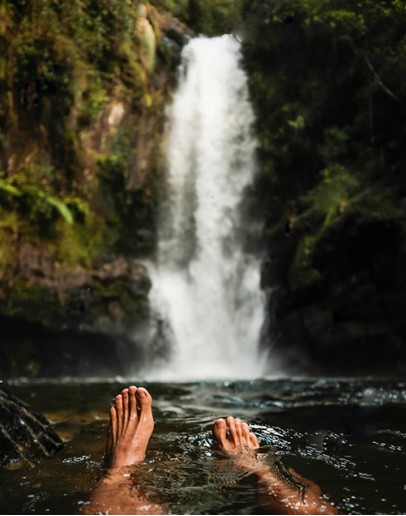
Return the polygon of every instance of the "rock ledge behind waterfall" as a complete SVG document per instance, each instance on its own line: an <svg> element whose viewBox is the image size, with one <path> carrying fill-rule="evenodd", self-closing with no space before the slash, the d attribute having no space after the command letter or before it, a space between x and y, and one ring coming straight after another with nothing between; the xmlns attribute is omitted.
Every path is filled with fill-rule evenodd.
<svg viewBox="0 0 406 516"><path fill-rule="evenodd" d="M2 344L0 352L0 374L2 378L19 377L39 377L105 375L125 374L129 360L136 358L138 347L134 335L138 328L148 317L149 311L148 296L150 281L144 266L135 260L121 256L100 258L89 270L79 266L69 269L58 263L51 252L44 247L29 243L23 243L18 251L13 276L19 278L18 283L10 282L10 286L0 290L0 321L2 329Z"/></svg>

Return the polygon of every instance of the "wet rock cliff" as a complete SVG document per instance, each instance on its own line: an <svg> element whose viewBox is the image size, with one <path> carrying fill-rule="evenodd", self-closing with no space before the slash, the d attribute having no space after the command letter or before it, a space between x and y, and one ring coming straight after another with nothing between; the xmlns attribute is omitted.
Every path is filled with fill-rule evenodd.
<svg viewBox="0 0 406 516"><path fill-rule="evenodd" d="M245 63L250 76L251 93L257 114L257 127L260 143L257 182L251 193L251 211L264 218L265 226L258 239L262 242L263 262L262 285L267 293L267 321L262 343L282 358L286 368L297 372L366 373L376 372L402 374L406 357L406 329L404 311L406 304L406 194L404 150L406 91L402 75L403 66L401 57L405 42L406 14L399 4L382 2L354 4L347 0L334 5L292 0L282 2L267 1L244 2L244 26L240 36L244 39Z"/></svg>
<svg viewBox="0 0 406 516"><path fill-rule="evenodd" d="M164 108L170 96L181 47L194 33L162 4L100 0L57 5L53 2L3 2L0 8L1 85L0 114L0 312L2 324L0 376L45 376L62 374L123 373L130 356L137 361L137 342L133 334L148 315L148 294L150 282L142 261L154 254L157 203L161 192L161 147L165 117Z"/></svg>

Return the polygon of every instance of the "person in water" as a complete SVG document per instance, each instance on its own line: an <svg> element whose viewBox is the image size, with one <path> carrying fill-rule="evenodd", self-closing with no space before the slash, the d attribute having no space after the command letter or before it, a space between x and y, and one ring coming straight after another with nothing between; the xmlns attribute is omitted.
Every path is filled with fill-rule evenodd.
<svg viewBox="0 0 406 516"><path fill-rule="evenodd" d="M108 426L105 459L109 469L92 494L90 503L82 508L82 514L167 514L165 505L152 502L144 493L141 485L137 485L132 477L134 466L143 461L154 426L152 411L152 397L145 388L130 386L117 395L110 410L110 422ZM285 470L279 466L266 464L257 452L259 445L257 437L250 430L249 425L238 418L229 417L225 419L217 419L213 426L213 435L221 451L229 457L231 467L247 474L255 474L261 486L262 497L261 504L269 513L280 514L339 514L334 506L325 498L317 484L303 477L291 469Z"/></svg>

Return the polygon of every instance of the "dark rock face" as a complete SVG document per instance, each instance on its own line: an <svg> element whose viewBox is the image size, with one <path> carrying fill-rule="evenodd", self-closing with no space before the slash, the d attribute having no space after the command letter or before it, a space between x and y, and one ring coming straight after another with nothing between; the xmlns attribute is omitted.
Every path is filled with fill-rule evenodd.
<svg viewBox="0 0 406 516"><path fill-rule="evenodd" d="M394 59L384 52L382 42L377 43L376 34L383 38L387 48L398 48L400 19L383 31L377 28L385 23L385 13L376 10L376 5L364 3L361 7L363 23L348 24L341 15L354 16L354 4L348 0L340 3L340 13L329 3L310 4L295 1L247 0L242 3L246 29L243 47L244 59L250 78L251 95L257 115L260 170L255 188L259 215L265 222L263 237L265 255L262 284L268 291L268 318L263 346L275 348L302 372L307 370L302 365L303 356L310 357L317 366L315 373L349 374L402 372L401 362L406 365L406 335L405 316L406 296L405 263L406 256L405 179L405 156L403 139L405 94L404 81L399 73L398 53L393 52ZM370 95L371 62L386 70L395 97L382 88ZM360 49L367 47L369 54L362 54L369 66L360 66ZM372 110L374 123L370 124Z"/></svg>
<svg viewBox="0 0 406 516"><path fill-rule="evenodd" d="M52 429L50 424L42 415L31 408L23 402L0 388L0 466L4 466L19 460L22 460L31 466L43 458L51 456L63 446L62 442L58 436Z"/></svg>
<svg viewBox="0 0 406 516"><path fill-rule="evenodd" d="M341 224L333 227L319 240L313 251L310 264L312 270L318 273L315 280L301 285L294 279L294 264L295 250L301 238L300 229L287 239L282 233L273 243L273 248L279 252L267 262L263 270L263 287L272 290L268 298L268 328L274 347L292 357L294 350L304 351L316 364L333 373L389 371L402 373L402 364L406 359L406 320L403 313L406 302L406 275L404 267L406 256L406 237L401 221L393 220L381 220L357 221L348 216Z"/></svg>
<svg viewBox="0 0 406 516"><path fill-rule="evenodd" d="M42 85L36 56L31 55L28 63L16 60L9 72L9 81L0 99L1 111L19 122L8 126L0 137L0 165L2 181L21 180L20 189L1 188L1 219L14 221L11 226L3 223L0 229L0 316L2 332L0 347L0 378L21 375L30 377L87 374L92 375L123 374L124 364L138 347L133 336L149 318L148 292L151 284L145 267L133 258L150 259L155 249L156 212L157 200L161 193L161 145L165 119L165 107L171 93L177 63L182 46L194 33L169 12L156 9L148 3L137 6L129 4L118 10L112 3L102 24L108 32L104 44L112 50L99 61L83 49L94 48L96 33L90 25L79 42L76 19L69 10L62 16L58 6L41 5L33 21L24 8L18 17L14 17L12 8L5 8L3 29L8 55L20 55L14 34L25 34L26 42L36 41L38 24L46 23L48 14L55 18L55 27L45 31L49 38L49 69L58 70L58 83ZM58 54L56 41L51 34L55 28L54 34L62 35L82 58L72 61ZM105 70L109 63L121 69L113 81L105 80ZM81 81L78 96L70 94L73 75L77 78L75 89ZM92 98L105 99L96 106ZM29 192L21 203L20 192ZM40 51L38 63L43 61Z"/></svg>
<svg viewBox="0 0 406 516"><path fill-rule="evenodd" d="M21 319L0 318L0 325L2 329L2 339L0 351L0 376L5 379L19 377L32 378L84 377L92 377L111 378L111 376L128 374L133 364L139 365L144 358L144 354L139 343L123 335L111 334L105 332L70 330L53 330L45 327L39 323L31 322Z"/></svg>
<svg viewBox="0 0 406 516"><path fill-rule="evenodd" d="M54 255L44 247L23 242L16 253L16 259L13 270L9 272L9 287L5 286L0 293L0 315L7 317L18 319L20 315L27 321L40 322L44 327L56 330L60 329L98 331L108 331L114 334L119 334L131 331L138 321L137 316L144 317L146 308L145 303L151 285L145 267L134 260L120 256L110 259L101 259L91 269L86 269L79 265L72 269L61 266L55 259ZM18 282L13 281L18 277Z"/></svg>
<svg viewBox="0 0 406 516"><path fill-rule="evenodd" d="M12 277L19 277L18 283L10 281L10 286L0 291L0 321L2 332L0 351L0 377L7 378L18 376L31 377L82 376L107 376L125 374L127 365L139 360L139 347L133 337L135 331L149 316L148 295L150 283L145 267L131 259L120 256L110 259L102 259L89 270L79 266L68 270L56 262L53 255L44 247L23 243L17 255Z"/></svg>

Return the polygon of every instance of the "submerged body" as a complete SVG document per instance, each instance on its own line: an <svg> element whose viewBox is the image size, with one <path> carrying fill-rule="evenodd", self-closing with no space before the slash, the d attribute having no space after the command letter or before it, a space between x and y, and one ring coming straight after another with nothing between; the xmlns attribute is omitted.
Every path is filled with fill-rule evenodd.
<svg viewBox="0 0 406 516"><path fill-rule="evenodd" d="M144 462L132 467L150 500L167 500L172 514L266 514L262 497L257 494L263 490L256 475L245 475L229 467L230 459L218 450L211 433L212 421L230 414L237 415L249 423L261 446L259 453L268 453L264 460L274 462L274 457L320 485L342 514L402 514L406 512L404 477L406 461L406 388L404 381L369 379L300 379L258 379L254 381L233 381L178 383L150 383L146 386L153 398L154 429ZM123 389L120 383L85 381L45 383L24 382L13 384L14 394L32 404L57 426L58 433L67 444L61 451L38 466L34 471L21 463L18 468L0 470L0 513L75 514L87 503L101 474L100 461L105 445L105 431L109 418L106 402Z"/></svg>
<svg viewBox="0 0 406 516"><path fill-rule="evenodd" d="M166 514L167 510L164 501L151 501L145 493L145 487L137 477L136 465L143 461L154 426L152 411L152 399L147 389L130 386L116 396L114 404L110 409L110 422L107 433L106 452L105 458L109 469L93 493L91 503L85 506L82 512L86 514ZM337 514L337 511L322 494L320 488L313 482L301 476L291 469L289 471L290 478L281 475L277 468L267 465L256 452L259 447L258 439L245 422L230 416L225 420L220 418L215 421L213 427L213 435L222 452L229 457L231 467L248 475L255 474L261 486L260 494L263 498L263 503L269 512L280 514Z"/></svg>

